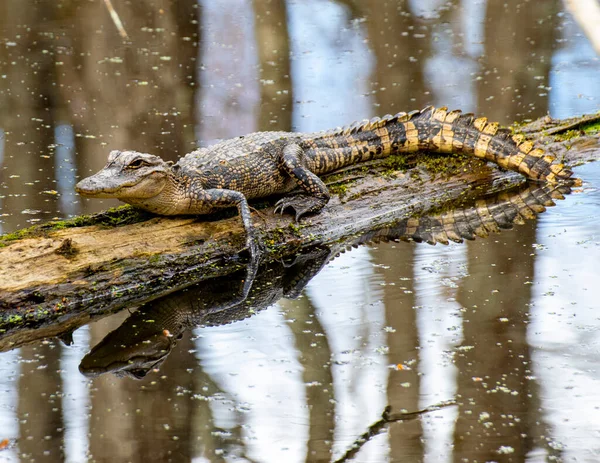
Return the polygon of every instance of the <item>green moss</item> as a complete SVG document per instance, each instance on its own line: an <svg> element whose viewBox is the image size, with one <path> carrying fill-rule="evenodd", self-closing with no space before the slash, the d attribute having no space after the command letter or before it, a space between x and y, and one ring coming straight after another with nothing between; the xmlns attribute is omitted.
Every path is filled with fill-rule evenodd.
<svg viewBox="0 0 600 463"><path fill-rule="evenodd" d="M408 159L406 154L400 154L396 155L391 155L385 158L382 164L386 171L405 171L409 168L409 164Z"/></svg>
<svg viewBox="0 0 600 463"><path fill-rule="evenodd" d="M0 236L0 247L6 246L14 242L22 239L42 236L46 236L50 233L56 231L71 228L95 225L107 227L115 227L138 222L146 220L153 216L149 213L136 209L128 205L107 209L109 210L96 214L78 216L70 219L54 221L20 230Z"/></svg>
<svg viewBox="0 0 600 463"><path fill-rule="evenodd" d="M600 121L596 121L582 126L583 131L587 134L595 134L600 133Z"/></svg>
<svg viewBox="0 0 600 463"><path fill-rule="evenodd" d="M351 183L352 182L349 182L345 183L339 183L331 185L328 188L330 193L341 197L345 196L349 187Z"/></svg>
<svg viewBox="0 0 600 463"><path fill-rule="evenodd" d="M576 138L580 136L582 132L579 130L569 130L564 132L556 134L553 138L557 141L565 141L570 140Z"/></svg>
<svg viewBox="0 0 600 463"><path fill-rule="evenodd" d="M473 162L484 164L484 163L468 155L451 155L451 156L435 154L423 154L418 156L418 164L423 166L432 174L453 174L469 166L470 168L473 166Z"/></svg>
<svg viewBox="0 0 600 463"><path fill-rule="evenodd" d="M296 222L290 222L290 225L289 223L288 227L291 231L293 235L297 237L302 237L300 230L306 226L300 224Z"/></svg>
<svg viewBox="0 0 600 463"><path fill-rule="evenodd" d="M161 255L159 254L153 254L149 259L149 263L154 264L159 262L160 261Z"/></svg>

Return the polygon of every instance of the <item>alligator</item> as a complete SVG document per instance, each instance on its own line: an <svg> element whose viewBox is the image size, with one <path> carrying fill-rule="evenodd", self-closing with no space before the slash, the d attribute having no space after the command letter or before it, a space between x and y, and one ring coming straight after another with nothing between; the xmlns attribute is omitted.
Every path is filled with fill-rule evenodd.
<svg viewBox="0 0 600 463"><path fill-rule="evenodd" d="M361 121L345 127L316 133L258 132L225 141L190 152L173 165L154 155L132 151L111 151L106 166L96 174L80 181L75 188L79 195L98 198L115 198L139 208L161 215L210 214L221 208L237 207L246 232L246 243L255 264L259 250L247 200L275 195L285 195L298 187L301 194L283 196L275 205L275 212L293 209L297 221L306 214L319 212L330 200L330 192L319 176L353 165L397 154L425 151L444 154L465 154L493 162L501 167L518 172L532 179L553 183L578 184L569 169L519 134L515 135L482 117L442 108L428 107L420 110Z"/></svg>
<svg viewBox="0 0 600 463"><path fill-rule="evenodd" d="M281 298L297 298L312 278L331 260L350 247L384 241L399 240L446 244L450 241L460 242L486 236L533 218L571 192L570 187L563 185L524 184L516 188L483 197L458 207L450 207L438 212L433 211L419 217L409 217L394 224L351 237L330 247L317 247L299 255L290 263L276 261L260 266L247 298L246 293L248 275L241 271L236 274L203 281L184 290L158 298L142 306L125 320L122 325L106 335L81 361L79 368L84 376L93 377L110 372L116 375L138 379L144 378L149 372L159 369L186 330L199 326L209 327L227 324L244 319L274 304Z"/></svg>

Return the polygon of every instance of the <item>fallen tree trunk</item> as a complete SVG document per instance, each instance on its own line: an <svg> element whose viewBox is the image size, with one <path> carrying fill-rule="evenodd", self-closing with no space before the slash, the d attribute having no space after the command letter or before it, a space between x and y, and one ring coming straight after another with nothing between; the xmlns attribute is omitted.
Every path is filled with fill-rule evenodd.
<svg viewBox="0 0 600 463"><path fill-rule="evenodd" d="M0 337L16 329L34 328L58 321L77 326L90 317L144 302L206 279L231 273L244 267L247 257L244 231L238 216L168 218L153 216L125 207L102 214L43 225L2 237L0 243ZM520 183L524 180L516 174L499 170L478 160L428 155L411 159L407 167L404 160L389 158L374 164L354 167L325 178L335 194L323 212L296 224L290 216L275 215L268 203L261 203L262 210L252 215L266 248L264 262L281 258L312 247L351 244L350 238L396 223L401 220L480 195L484 192ZM598 116L566 121L540 120L519 129L546 144L544 148L573 165L600 158L600 136L585 134L584 129L598 125ZM545 131L552 132L552 136L543 137Z"/></svg>

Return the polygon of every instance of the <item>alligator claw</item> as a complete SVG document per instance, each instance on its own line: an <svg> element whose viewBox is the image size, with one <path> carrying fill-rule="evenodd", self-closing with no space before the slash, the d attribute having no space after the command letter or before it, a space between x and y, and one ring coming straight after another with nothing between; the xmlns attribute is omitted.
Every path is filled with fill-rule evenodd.
<svg viewBox="0 0 600 463"><path fill-rule="evenodd" d="M299 194L299 195L289 197L285 197L281 199L276 203L274 211L276 213L278 212L282 214L288 208L292 208L295 213L295 221L298 222L302 216L311 213L315 213L321 210L327 202L317 197Z"/></svg>

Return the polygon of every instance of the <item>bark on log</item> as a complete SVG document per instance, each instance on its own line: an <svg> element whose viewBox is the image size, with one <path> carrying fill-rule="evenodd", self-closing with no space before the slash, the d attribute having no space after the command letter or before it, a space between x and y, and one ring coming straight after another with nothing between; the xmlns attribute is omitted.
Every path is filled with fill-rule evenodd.
<svg viewBox="0 0 600 463"><path fill-rule="evenodd" d="M123 307L139 304L208 278L229 274L243 267L247 260L244 232L238 217L234 215L225 218L203 217L165 218L126 209L87 218L78 218L67 223L45 225L0 238L0 319L0 351L32 334L32 329L45 325L44 336L53 336L53 324L60 321L60 331L80 325L91 317L111 313ZM334 196L323 212L295 224L290 216L273 215L272 201L261 211L252 214L267 249L263 261L280 258L311 247L352 244L352 238L403 219L429 211L501 186L514 185L524 181L519 175L501 170L477 160L458 160L452 157L426 156L414 159L415 166L405 171L395 171L389 159L369 166L368 173L363 165L329 177L329 183L342 184L343 193ZM519 129L544 143L545 149L575 165L600 158L600 136L581 133L575 138L557 142L562 127L581 129L576 120L556 121L545 118ZM598 119L587 116L585 124L596 124ZM543 134L546 129L553 132L552 138Z"/></svg>

